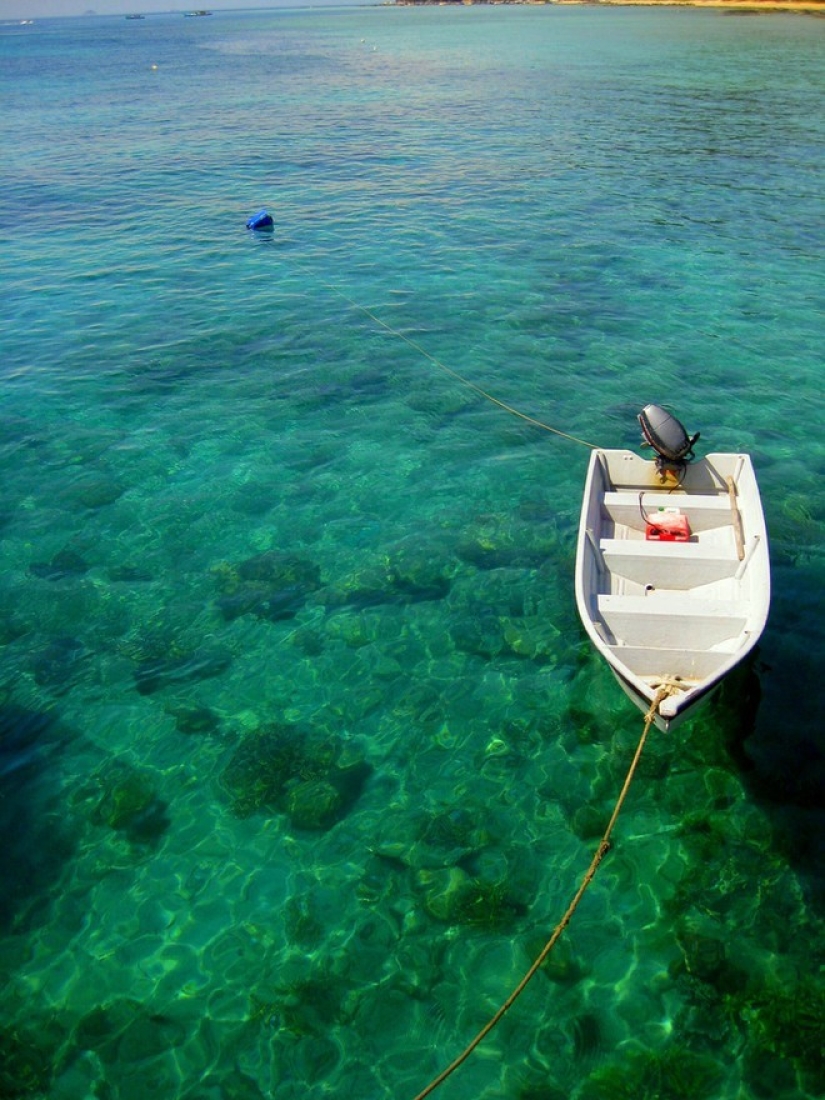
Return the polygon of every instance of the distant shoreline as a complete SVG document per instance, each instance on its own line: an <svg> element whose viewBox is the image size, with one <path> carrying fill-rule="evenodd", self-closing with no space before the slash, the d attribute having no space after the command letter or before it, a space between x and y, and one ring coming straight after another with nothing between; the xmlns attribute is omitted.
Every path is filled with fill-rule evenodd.
<svg viewBox="0 0 825 1100"><path fill-rule="evenodd" d="M720 9L743 14L753 14L777 12L789 12L825 14L825 0L390 0L394 6L498 6L511 5L534 6L560 5L577 6L629 6L694 7Z"/></svg>

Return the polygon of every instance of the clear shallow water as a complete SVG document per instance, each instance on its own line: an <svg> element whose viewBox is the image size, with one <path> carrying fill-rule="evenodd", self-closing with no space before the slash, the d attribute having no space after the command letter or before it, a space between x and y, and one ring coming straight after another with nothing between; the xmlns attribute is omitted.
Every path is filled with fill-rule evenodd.
<svg viewBox="0 0 825 1100"><path fill-rule="evenodd" d="M441 1094L458 1098L799 1098L821 1094L823 741L814 700L822 643L823 91L821 19L735 18L712 12L555 9L278 11L207 19L77 20L3 29L2 346L2 824L2 1082L8 1096L237 1098L414 1095L483 1025L544 943L584 872L623 779L641 721L585 645L572 602L572 555L586 449L530 429L478 398L359 307L503 400L591 443L635 445L635 412L649 400L670 402L708 449L749 449L755 457L771 533L775 603L757 665L690 726L649 746L609 856L547 969ZM264 204L276 215L271 239L247 234L243 222Z"/></svg>

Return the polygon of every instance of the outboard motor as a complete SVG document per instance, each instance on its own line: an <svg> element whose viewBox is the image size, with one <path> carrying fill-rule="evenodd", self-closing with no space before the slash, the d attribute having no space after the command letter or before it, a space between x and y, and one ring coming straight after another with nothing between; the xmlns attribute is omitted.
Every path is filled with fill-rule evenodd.
<svg viewBox="0 0 825 1100"><path fill-rule="evenodd" d="M669 475L674 474L681 480L687 463L694 457L693 448L701 433L689 437L684 427L674 416L658 405L648 404L638 415L644 441L643 445L651 446L656 453L656 466L661 479L665 480Z"/></svg>

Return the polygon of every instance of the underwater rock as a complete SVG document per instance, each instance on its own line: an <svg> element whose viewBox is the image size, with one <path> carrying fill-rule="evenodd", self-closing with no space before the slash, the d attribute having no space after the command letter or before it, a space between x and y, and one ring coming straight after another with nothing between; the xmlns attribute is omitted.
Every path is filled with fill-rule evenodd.
<svg viewBox="0 0 825 1100"><path fill-rule="evenodd" d="M719 992L732 992L746 984L747 977L744 973L740 973L728 962L726 944L715 936L706 935L690 930L683 930L677 934L677 941L683 955L685 970L695 978L702 982L714 986Z"/></svg>
<svg viewBox="0 0 825 1100"><path fill-rule="evenodd" d="M253 588L249 588L219 597L217 601L218 608L226 621L231 622L247 613L259 618L274 622L282 621L294 618L306 602L306 594L297 588L289 588L276 591L265 591Z"/></svg>
<svg viewBox="0 0 825 1100"><path fill-rule="evenodd" d="M231 621L247 613L275 622L293 618L306 602L307 598L321 586L321 575L319 565L296 555L274 551L269 551L235 564L223 562L213 568L220 593L216 604L226 620Z"/></svg>
<svg viewBox="0 0 825 1100"><path fill-rule="evenodd" d="M178 1047L186 1037L186 1031L182 1024L166 1015L155 1013L131 998L120 998L108 1004L95 1008L80 1020L74 1033L74 1046L79 1051L94 1051L105 1064L123 1063L133 1064L153 1058Z"/></svg>
<svg viewBox="0 0 825 1100"><path fill-rule="evenodd" d="M360 568L329 587L319 596L320 602L329 610L348 607L358 610L363 610L404 601L393 590L391 578L384 567L373 564Z"/></svg>
<svg viewBox="0 0 825 1100"><path fill-rule="evenodd" d="M458 579L451 589L449 601L451 615L450 632L456 647L464 651L491 658L503 653L530 659L540 664L556 664L567 648L560 629L553 622L537 593L545 592L546 586L537 583L535 572L525 569L497 568Z"/></svg>
<svg viewBox="0 0 825 1100"><path fill-rule="evenodd" d="M501 618L493 608L481 606L453 617L449 629L450 635L456 647L462 651L489 659L496 657L507 648L504 635L504 627Z"/></svg>
<svg viewBox="0 0 825 1100"><path fill-rule="evenodd" d="M133 673L138 692L143 695L151 694L162 688L188 682L210 678L220 675L230 666L232 659L230 654L220 651L198 651L182 657L145 661L140 663Z"/></svg>
<svg viewBox="0 0 825 1100"><path fill-rule="evenodd" d="M541 566L545 561L559 553L559 537L555 525L541 524L521 521L519 517L503 513L493 513L480 516L467 526L456 548L456 553L461 560L483 570L488 570L509 567L534 568Z"/></svg>
<svg viewBox="0 0 825 1100"><path fill-rule="evenodd" d="M786 494L778 508L772 508L770 513L771 559L775 569L778 565L803 567L816 552L814 548L821 547L825 525L825 499L817 493L818 486L811 485Z"/></svg>
<svg viewBox="0 0 825 1100"><path fill-rule="evenodd" d="M325 927L315 910L312 894L307 891L291 896L286 903L283 913L284 925L288 940L308 953L319 947L325 937Z"/></svg>
<svg viewBox="0 0 825 1100"><path fill-rule="evenodd" d="M452 867L438 870L422 870L416 876L416 883L423 891L423 907L434 918L445 923L460 924L488 931L501 931L512 927L520 917L525 916L529 908L509 892L505 882L490 882L472 877L461 868Z"/></svg>
<svg viewBox="0 0 825 1100"><path fill-rule="evenodd" d="M114 583L137 583L150 582L154 580L153 575L148 571L138 566L128 564L124 564L119 566L114 566L107 571L107 575L109 580Z"/></svg>
<svg viewBox="0 0 825 1100"><path fill-rule="evenodd" d="M240 562L236 567L237 576L241 582L261 583L278 586L293 585L312 590L318 587L321 582L320 567L309 559L305 559L292 554L275 551L268 551Z"/></svg>
<svg viewBox="0 0 825 1100"><path fill-rule="evenodd" d="M542 618L532 617L528 619L508 620L503 621L503 636L506 646L514 655L528 658L540 663L555 663L560 649L560 631L550 622Z"/></svg>
<svg viewBox="0 0 825 1100"><path fill-rule="evenodd" d="M444 869L473 858L494 842L486 822L490 815L486 808L477 806L448 809L433 813L422 813L409 818L394 814L388 815L379 823L378 834L373 850L378 857L415 869Z"/></svg>
<svg viewBox="0 0 825 1100"><path fill-rule="evenodd" d="M68 578L82 576L88 571L89 565L81 556L72 550L63 548L48 562L37 562L30 564L28 571L32 576L51 581L56 581Z"/></svg>
<svg viewBox="0 0 825 1100"><path fill-rule="evenodd" d="M419 538L405 540L391 548L388 557L388 573L392 587L398 595L405 595L411 601L427 601L443 599L449 592L452 578L444 548L438 545L424 542Z"/></svg>
<svg viewBox="0 0 825 1100"><path fill-rule="evenodd" d="M299 783L288 790L284 800L284 809L295 827L311 830L326 829L342 816L343 797L334 784L323 778Z"/></svg>
<svg viewBox="0 0 825 1100"><path fill-rule="evenodd" d="M513 1092L514 1100L570 1100L570 1092L566 1089L558 1088L546 1079L546 1075L541 1073L518 1089L517 1093Z"/></svg>
<svg viewBox="0 0 825 1100"><path fill-rule="evenodd" d="M126 764L116 763L103 771L98 778L99 785L103 787L103 794L92 812L92 821L96 824L101 824L125 835L130 842L138 844L155 844L171 824L166 814L167 804L159 798L155 790L152 778L147 772L137 770Z"/></svg>
<svg viewBox="0 0 825 1100"><path fill-rule="evenodd" d="M257 812L278 812L282 809L288 783L293 779L300 776L306 760L307 731L301 727L275 723L254 730L243 737L221 776L222 785L232 799L235 815L246 818ZM322 774L328 762L325 758L317 763L317 774Z"/></svg>
<svg viewBox="0 0 825 1100"><path fill-rule="evenodd" d="M82 477L67 487L60 495L63 502L68 505L96 509L113 503L123 495L125 489L117 480L105 474L99 474Z"/></svg>
<svg viewBox="0 0 825 1100"><path fill-rule="evenodd" d="M402 605L441 600L449 594L455 568L444 548L437 544L423 543L419 540L406 539L390 548L387 553L359 567L328 588L321 597L321 601L329 609L348 607L364 610L384 605Z"/></svg>
<svg viewBox="0 0 825 1100"><path fill-rule="evenodd" d="M186 1038L186 1029L182 1023L165 1014L149 1012L143 1006L126 1027L118 1040L116 1050L117 1061L122 1064L132 1065L153 1058L180 1047Z"/></svg>
<svg viewBox="0 0 825 1100"><path fill-rule="evenodd" d="M54 693L61 694L71 689L86 673L89 659L92 655L80 640L72 637L58 637L51 640L47 646L32 656L32 671L35 682L40 686L50 688Z"/></svg>
<svg viewBox="0 0 825 1100"><path fill-rule="evenodd" d="M166 712L175 719L176 729L181 733L188 735L206 735L216 732L220 725L220 717L208 707L193 705L168 708Z"/></svg>
<svg viewBox="0 0 825 1100"><path fill-rule="evenodd" d="M334 765L324 778L300 783L288 791L284 808L294 827L310 830L326 830L346 815L358 799L364 786L372 771L369 765L363 761L346 766Z"/></svg>
<svg viewBox="0 0 825 1100"><path fill-rule="evenodd" d="M376 610L366 611L340 610L328 617L325 622L325 633L330 638L339 640L351 648L359 648L373 643L378 640L382 626L381 612Z"/></svg>
<svg viewBox="0 0 825 1100"><path fill-rule="evenodd" d="M477 854L492 843L492 837L484 822L485 814L478 812L474 813L466 807L459 807L428 815L422 822L418 832L420 866L450 866Z"/></svg>
<svg viewBox="0 0 825 1100"><path fill-rule="evenodd" d="M331 1028L341 1020L346 992L345 984L331 973L322 973L317 976L298 979L277 989L277 1000L269 1005L253 993L251 997L253 1012L268 1011L270 1016L275 1012L280 1018L282 1028L292 1035L303 1039L314 1036L321 1037L328 1036Z"/></svg>
<svg viewBox="0 0 825 1100"><path fill-rule="evenodd" d="M380 369L368 368L359 371L352 376L349 383L350 388L360 404L371 398L381 399L390 391L389 379L386 372Z"/></svg>
<svg viewBox="0 0 825 1100"><path fill-rule="evenodd" d="M364 760L351 760L349 745L345 760L343 748L334 738L321 736L303 726L274 723L251 732L244 737L230 760L221 777L222 785L231 798L235 815L246 818L255 813L285 813L296 827L315 830L326 830L347 814L359 797L372 769Z"/></svg>
<svg viewBox="0 0 825 1100"><path fill-rule="evenodd" d="M31 632L32 627L24 618L13 611L6 605L6 610L0 621L0 646L8 645Z"/></svg>
<svg viewBox="0 0 825 1100"><path fill-rule="evenodd" d="M291 635L291 644L307 657L317 657L324 651L324 635L318 630L308 626L296 629Z"/></svg>

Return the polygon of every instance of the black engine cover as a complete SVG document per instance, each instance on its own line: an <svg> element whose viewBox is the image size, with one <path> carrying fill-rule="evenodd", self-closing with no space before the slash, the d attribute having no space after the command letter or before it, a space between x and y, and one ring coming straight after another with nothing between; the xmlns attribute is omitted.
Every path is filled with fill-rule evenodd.
<svg viewBox="0 0 825 1100"><path fill-rule="evenodd" d="M649 404L637 415L644 439L666 461L681 463L689 460L693 457L692 449L699 437L699 432L690 438L684 427L674 416L658 405Z"/></svg>

